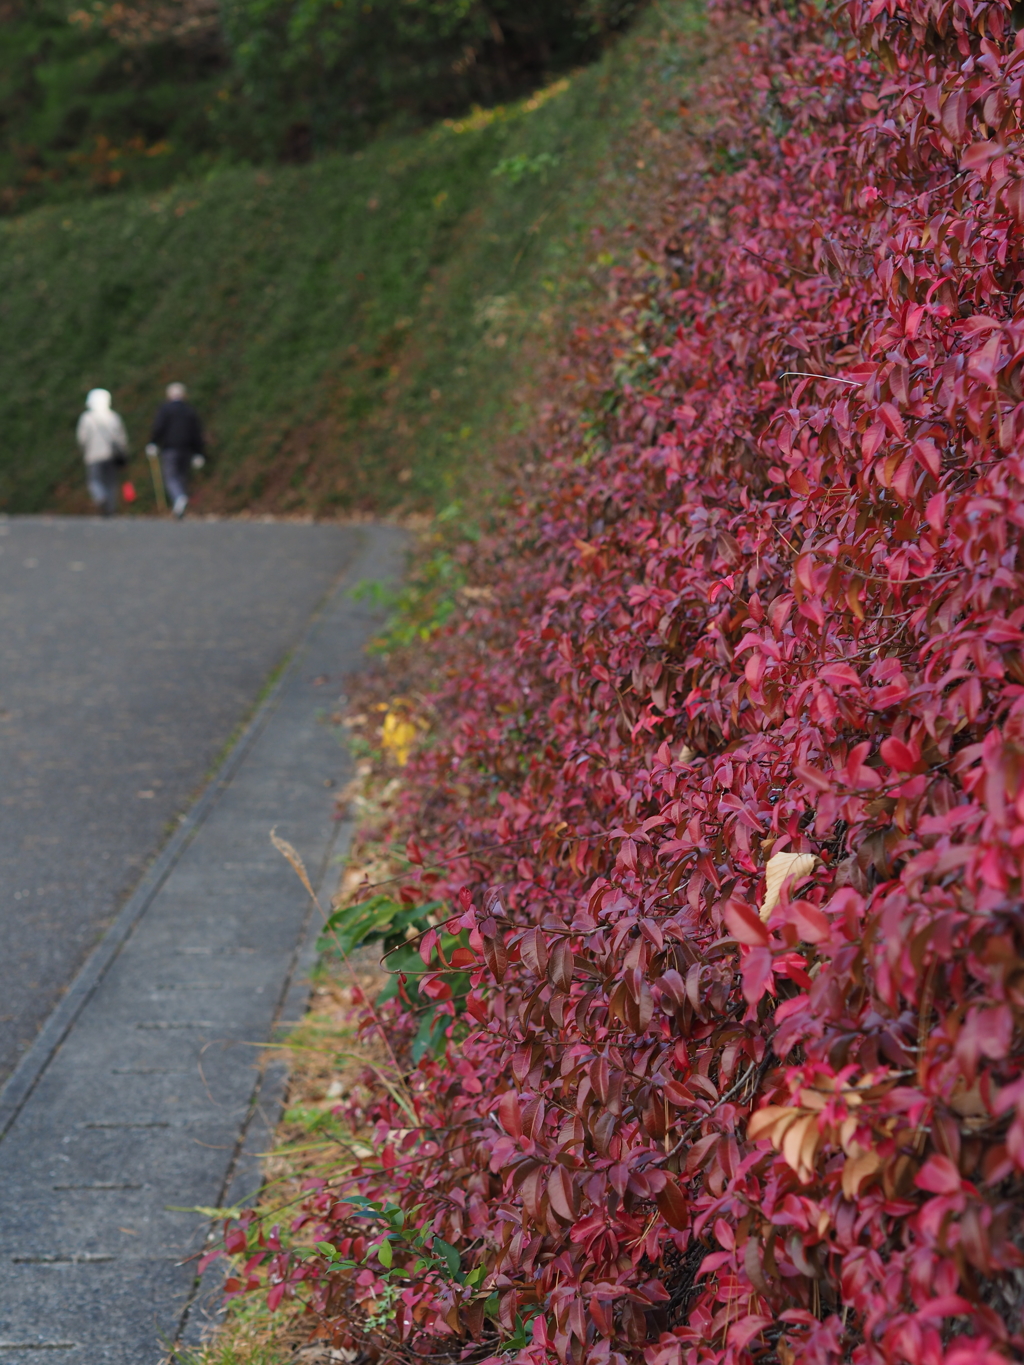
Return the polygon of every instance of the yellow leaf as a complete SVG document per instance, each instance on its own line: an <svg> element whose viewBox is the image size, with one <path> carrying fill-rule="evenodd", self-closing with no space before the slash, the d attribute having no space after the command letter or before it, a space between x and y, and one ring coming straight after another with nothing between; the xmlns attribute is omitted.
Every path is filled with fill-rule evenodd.
<svg viewBox="0 0 1024 1365"><path fill-rule="evenodd" d="M412 746L415 740L417 732L416 726L405 716L398 712L389 710L385 716L381 730L381 742L384 749L389 752L400 766L405 766L408 762Z"/></svg>

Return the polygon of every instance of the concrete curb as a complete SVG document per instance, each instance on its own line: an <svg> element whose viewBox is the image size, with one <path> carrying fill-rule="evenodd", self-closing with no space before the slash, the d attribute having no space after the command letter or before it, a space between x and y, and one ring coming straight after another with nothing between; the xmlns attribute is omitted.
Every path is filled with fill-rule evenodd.
<svg viewBox="0 0 1024 1365"><path fill-rule="evenodd" d="M217 1202L220 1207L247 1206L257 1202L263 1188L262 1155L270 1145L287 1103L290 1081L288 1063L282 1059L273 1059L262 1065L251 1095L247 1116L240 1129L235 1150ZM182 1352L196 1351L223 1320L225 1307L222 1288L226 1271L223 1260L211 1263L195 1280L181 1315L177 1332L163 1365L171 1365L182 1360ZM311 903L276 1010L272 1037L291 1030L284 1027L304 1015L309 1006L311 986L309 978L318 961L317 946L322 928L315 908ZM346 819L339 827L312 881L318 896L322 893L331 861L349 847L356 823Z"/></svg>

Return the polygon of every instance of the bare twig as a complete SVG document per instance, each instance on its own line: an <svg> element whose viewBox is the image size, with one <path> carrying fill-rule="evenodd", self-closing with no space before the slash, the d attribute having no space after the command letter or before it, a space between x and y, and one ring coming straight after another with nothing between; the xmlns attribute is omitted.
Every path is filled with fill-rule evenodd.
<svg viewBox="0 0 1024 1365"><path fill-rule="evenodd" d="M760 1063L753 1063L739 1080L713 1104L709 1110L696 1121L688 1126L674 1146L653 1164L660 1165L680 1151L700 1129L710 1114L741 1092L755 1071L759 1071L756 1084L759 1084L773 1059L770 1049Z"/></svg>

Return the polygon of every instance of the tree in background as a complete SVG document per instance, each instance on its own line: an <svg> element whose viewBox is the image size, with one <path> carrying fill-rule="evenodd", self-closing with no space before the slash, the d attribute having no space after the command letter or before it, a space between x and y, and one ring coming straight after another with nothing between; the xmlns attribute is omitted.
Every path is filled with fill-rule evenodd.
<svg viewBox="0 0 1024 1365"><path fill-rule="evenodd" d="M75 11L70 16L72 22L91 24L96 21L124 47L145 46L157 41L220 38L220 0L153 0L131 3L115 2Z"/></svg>
<svg viewBox="0 0 1024 1365"><path fill-rule="evenodd" d="M0 209L17 210L43 199L131 185L154 187L211 162L223 152L206 110L230 70L214 0L162 0L158 3L74 5L73 0L9 0L0 12Z"/></svg>
<svg viewBox="0 0 1024 1365"><path fill-rule="evenodd" d="M520 93L550 73L594 56L608 35L622 28L639 6L638 0L476 0L229 0L224 1L226 34L244 98L266 147L284 131L286 154L359 139L382 125L401 126L459 112L474 103L492 104Z"/></svg>
<svg viewBox="0 0 1024 1365"><path fill-rule="evenodd" d="M586 61L635 14L642 0L324 0L86 0L0 0L0 129L0 208L19 209L45 198L127 186L156 187L224 160L302 160L326 148L357 145L383 128L406 130L432 119L519 95L555 71Z"/></svg>

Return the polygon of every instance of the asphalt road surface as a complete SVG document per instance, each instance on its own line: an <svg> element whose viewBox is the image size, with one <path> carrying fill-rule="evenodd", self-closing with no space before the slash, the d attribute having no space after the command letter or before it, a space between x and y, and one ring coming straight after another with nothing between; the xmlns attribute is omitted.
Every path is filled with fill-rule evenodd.
<svg viewBox="0 0 1024 1365"><path fill-rule="evenodd" d="M351 527L289 523L13 518L0 520L0 1081L8 1076L157 850L192 801L229 738L252 708L269 676L301 637L312 612L352 559L359 534ZM325 707L335 700L338 688L323 680Z"/></svg>

